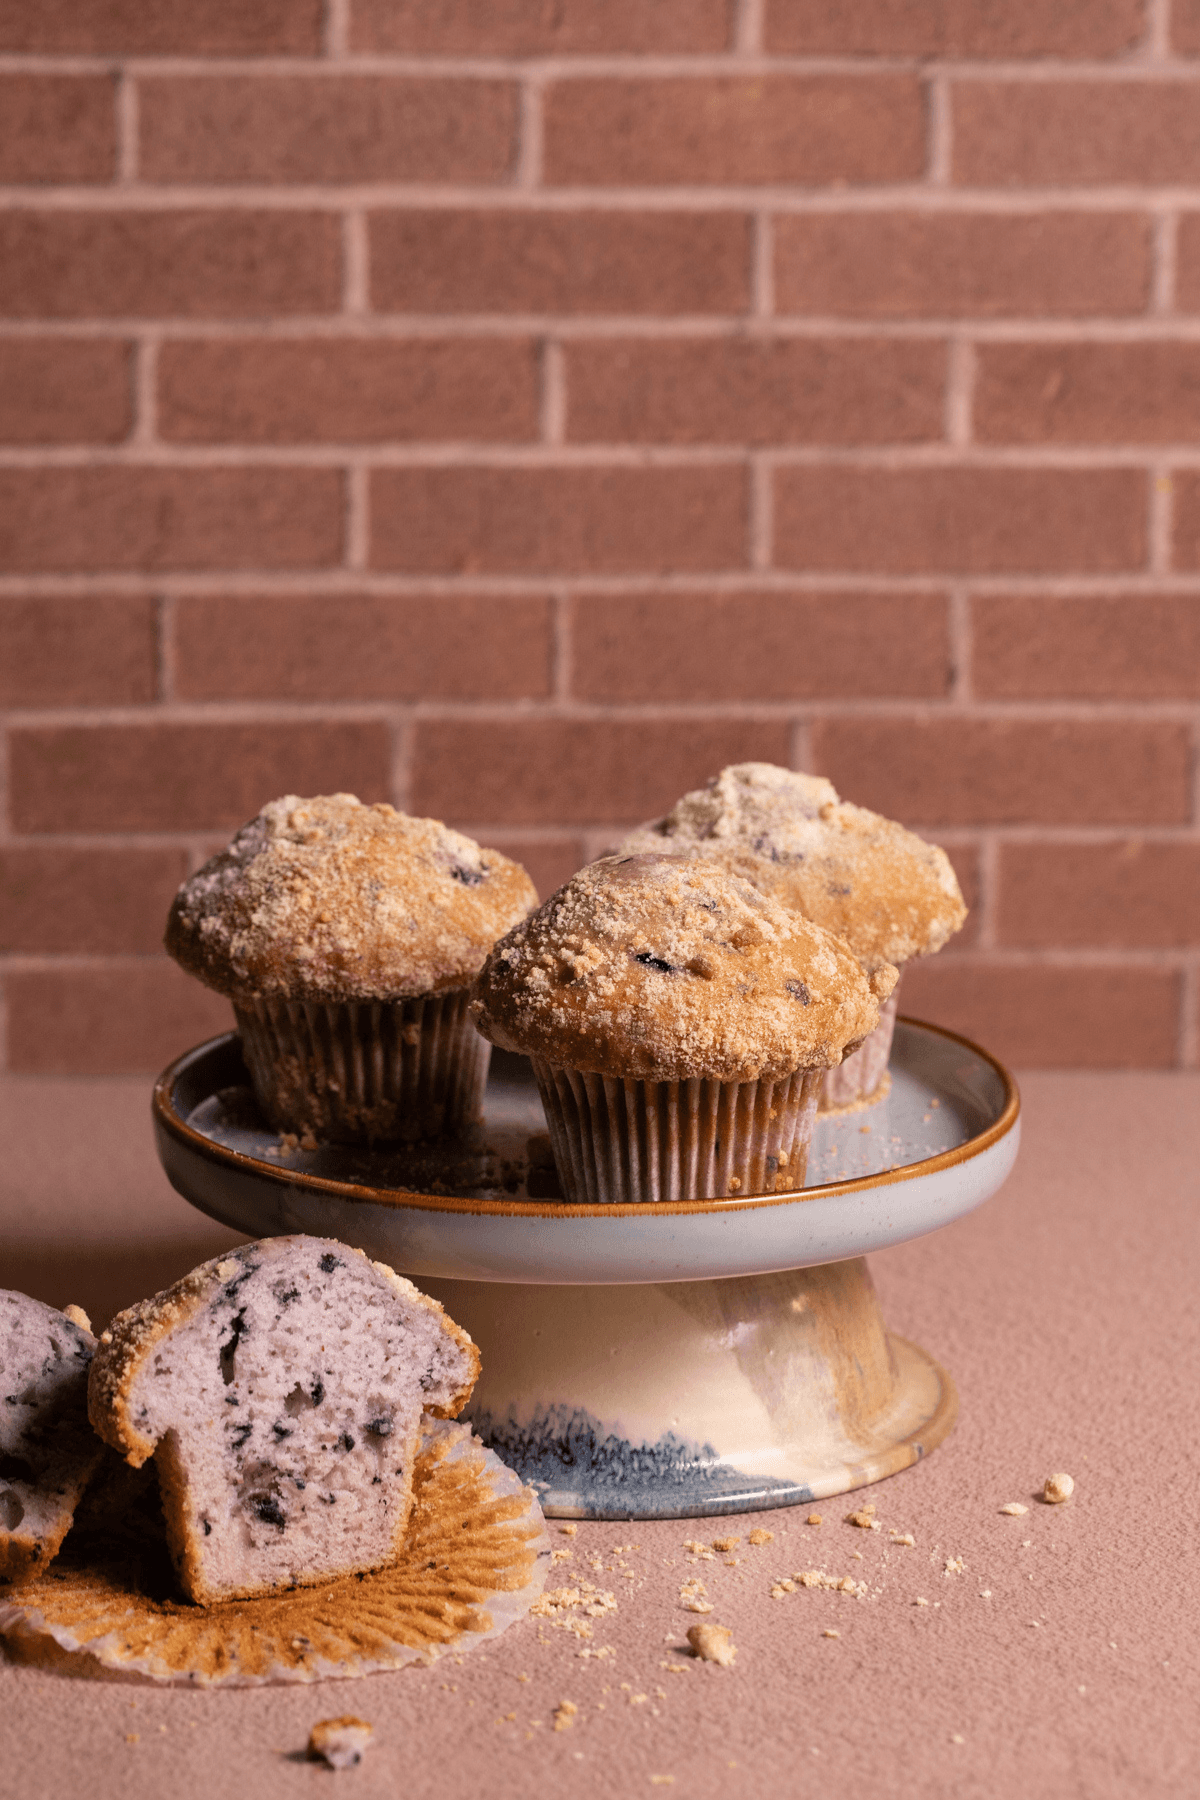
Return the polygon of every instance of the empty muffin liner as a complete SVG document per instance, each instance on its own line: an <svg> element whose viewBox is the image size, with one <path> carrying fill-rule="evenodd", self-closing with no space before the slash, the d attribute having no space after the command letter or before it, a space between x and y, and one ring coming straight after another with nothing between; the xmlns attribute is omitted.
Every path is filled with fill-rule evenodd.
<svg viewBox="0 0 1200 1800"><path fill-rule="evenodd" d="M469 988L391 1002L306 1002L262 999L234 1004L244 1058L261 1111L276 1129L312 1134L336 1142L419 1141L461 1129L481 1117L491 1046L477 1032L468 1013Z"/></svg>
<svg viewBox="0 0 1200 1800"><path fill-rule="evenodd" d="M854 1107L884 1098L888 1090L887 1073L897 1012L898 984L887 1001L880 1006L880 1023L855 1052L838 1067L825 1072L818 1110L825 1112Z"/></svg>
<svg viewBox="0 0 1200 1800"><path fill-rule="evenodd" d="M546 1114L555 1160L566 1201L578 1204L625 1204L758 1195L802 1189L823 1070L799 1070L780 1079L729 1083L700 1079L657 1082L615 1078L577 1071L531 1058Z"/></svg>

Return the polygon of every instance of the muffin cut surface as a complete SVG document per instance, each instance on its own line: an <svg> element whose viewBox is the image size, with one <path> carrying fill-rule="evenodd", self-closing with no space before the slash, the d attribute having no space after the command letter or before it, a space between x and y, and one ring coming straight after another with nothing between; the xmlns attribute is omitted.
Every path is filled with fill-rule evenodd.
<svg viewBox="0 0 1200 1800"><path fill-rule="evenodd" d="M87 1375L97 1342L89 1331L44 1303L12 1290L0 1294L0 1585L33 1578L51 1562L73 1520L75 1509L104 1450L87 1423Z"/></svg>
<svg viewBox="0 0 1200 1800"><path fill-rule="evenodd" d="M155 1454L171 1551L185 1592L200 1603L261 1593L387 1565L400 1553L411 1504L412 1467L422 1411L454 1417L468 1398L480 1368L475 1346L435 1303L389 1269L333 1240L301 1236L262 1240L202 1266L169 1290L119 1315L101 1339L88 1388L94 1428L135 1467Z"/></svg>

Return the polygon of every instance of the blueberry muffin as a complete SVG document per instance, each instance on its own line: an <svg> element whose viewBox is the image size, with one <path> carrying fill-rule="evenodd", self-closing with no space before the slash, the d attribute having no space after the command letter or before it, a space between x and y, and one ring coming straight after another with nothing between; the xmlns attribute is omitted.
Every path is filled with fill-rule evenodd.
<svg viewBox="0 0 1200 1800"><path fill-rule="evenodd" d="M704 788L685 794L665 817L639 828L620 844L618 854L656 851L718 862L779 902L846 940L867 976L888 964L901 968L909 959L936 953L963 924L967 910L946 852L872 811L841 801L830 781L762 762L729 766ZM880 1025L856 1054L828 1073L822 1090L822 1110L863 1103L884 1094L897 999L895 990L881 1010Z"/></svg>
<svg viewBox="0 0 1200 1800"><path fill-rule="evenodd" d="M415 1141L458 1130L480 1115L490 1049L473 1028L467 1009L470 985L494 943L538 902L535 889L521 866L434 820L410 817L385 804L364 805L350 794L303 799L291 795L271 802L178 891L169 916L165 946L183 968L232 1001L254 1090L264 1114L275 1128L340 1141Z"/></svg>
<svg viewBox="0 0 1200 1800"><path fill-rule="evenodd" d="M472 1009L481 1032L498 1046L530 1055L541 1092L563 1192L574 1203L628 1203L758 1194L801 1188L820 1083L875 1027L896 972L883 964L868 978L844 943L717 864L655 853L602 859L586 868L496 946L478 979Z"/></svg>

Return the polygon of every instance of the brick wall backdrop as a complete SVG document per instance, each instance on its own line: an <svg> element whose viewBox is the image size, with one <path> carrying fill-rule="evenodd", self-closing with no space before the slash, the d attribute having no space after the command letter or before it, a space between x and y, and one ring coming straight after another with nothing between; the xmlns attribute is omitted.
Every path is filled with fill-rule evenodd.
<svg viewBox="0 0 1200 1800"><path fill-rule="evenodd" d="M0 704L5 708L0 933L8 1067L18 1070L148 1070L226 1021L225 1005L176 973L156 948L173 887L269 796L343 788L444 817L526 860L544 893L618 833L734 758L763 757L829 773L845 794L929 832L949 847L975 910L955 948L909 977L908 1008L968 1030L1020 1064L1196 1065L1200 852L1193 769L1200 704L1200 0L328 0L0 0Z"/></svg>

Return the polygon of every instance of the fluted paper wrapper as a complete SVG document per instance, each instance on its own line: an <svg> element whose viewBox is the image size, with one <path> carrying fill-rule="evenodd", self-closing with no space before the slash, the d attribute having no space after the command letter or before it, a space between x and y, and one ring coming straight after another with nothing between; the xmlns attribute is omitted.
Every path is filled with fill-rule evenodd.
<svg viewBox="0 0 1200 1800"><path fill-rule="evenodd" d="M638 1081L580 1072L532 1058L565 1200L577 1204L630 1204L757 1195L801 1189L823 1072L800 1070L781 1079L730 1083L697 1079L673 1082Z"/></svg>
<svg viewBox="0 0 1200 1800"><path fill-rule="evenodd" d="M884 1097L888 1089L886 1079L897 1012L898 985L880 1008L880 1023L859 1048L838 1067L825 1072L819 1110L823 1112L863 1105Z"/></svg>
<svg viewBox="0 0 1200 1800"><path fill-rule="evenodd" d="M469 989L391 1002L335 1003L261 1000L234 1004L244 1057L261 1110L275 1129L311 1133L332 1142L418 1142L461 1129L481 1117L491 1045L478 1034L468 1013Z"/></svg>

